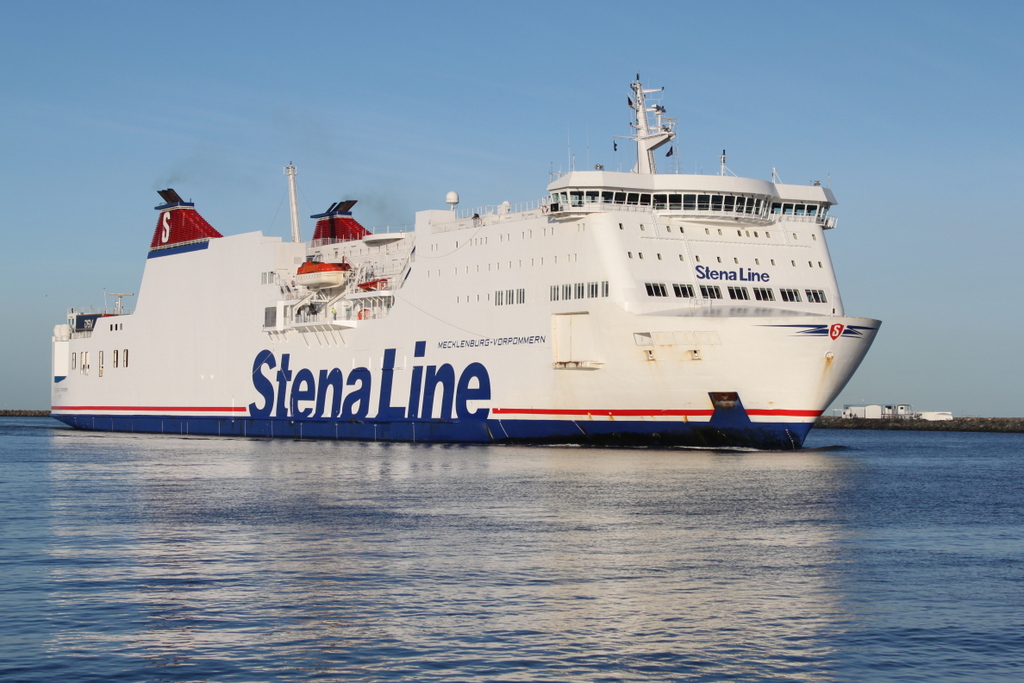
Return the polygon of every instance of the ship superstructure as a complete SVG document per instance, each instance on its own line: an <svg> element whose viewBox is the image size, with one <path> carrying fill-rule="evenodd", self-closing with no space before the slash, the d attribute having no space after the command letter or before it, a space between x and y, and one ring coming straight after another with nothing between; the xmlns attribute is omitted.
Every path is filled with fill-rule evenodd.
<svg viewBox="0 0 1024 683"><path fill-rule="evenodd" d="M853 374L877 332L879 321L845 316L824 236L835 224L831 189L733 177L714 175L657 174L653 151L674 140L674 124L660 104L651 105L638 77L632 88L638 165L632 172L572 171L552 181L543 199L522 205L501 204L468 211L457 210L458 197L449 192L449 208L417 212L411 232L367 231L353 215L355 200L335 202L316 219L312 240L302 243L296 217L290 243L257 232L223 236L172 190L165 190L135 311L115 314L75 311L54 333L53 416L85 429L406 441L795 447Z"/></svg>

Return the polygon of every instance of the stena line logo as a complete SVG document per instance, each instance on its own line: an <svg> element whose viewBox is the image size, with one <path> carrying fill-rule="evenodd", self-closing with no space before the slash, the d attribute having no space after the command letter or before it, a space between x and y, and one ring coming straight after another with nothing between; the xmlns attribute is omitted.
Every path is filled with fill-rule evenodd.
<svg viewBox="0 0 1024 683"><path fill-rule="evenodd" d="M395 386L395 367L396 349L385 349L381 368L378 374L365 367L354 368L345 375L340 368L313 370L292 368L290 354L283 353L279 359L268 349L256 354L252 368L253 386L263 399L249 404L249 414L256 418L366 419L370 413L372 400L376 396L376 411L371 420L453 419L469 419L487 419L490 409L481 407L471 411L469 401L485 401L491 398L490 379L486 368L479 362L469 363L458 376L452 364L412 366L408 386ZM425 357L426 342L416 342L414 358Z"/></svg>
<svg viewBox="0 0 1024 683"><path fill-rule="evenodd" d="M829 326L829 336L833 341L837 339L842 335L845 328L845 324L836 323Z"/></svg>
<svg viewBox="0 0 1024 683"><path fill-rule="evenodd" d="M745 268L741 267L737 270L714 270L702 265L698 265L695 269L697 279L704 280L720 280L737 281L760 282L769 282L770 278L770 274L765 272L758 272Z"/></svg>

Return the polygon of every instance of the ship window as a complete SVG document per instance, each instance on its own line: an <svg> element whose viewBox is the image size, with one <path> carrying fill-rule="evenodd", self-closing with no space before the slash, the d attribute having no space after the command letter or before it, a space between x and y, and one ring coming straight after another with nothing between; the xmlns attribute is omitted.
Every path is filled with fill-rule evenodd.
<svg viewBox="0 0 1024 683"><path fill-rule="evenodd" d="M710 235L710 228L705 228L705 233L708 235Z"/></svg>
<svg viewBox="0 0 1024 683"><path fill-rule="evenodd" d="M735 197L735 211L738 213L744 213L744 207L746 199L741 196L737 196L739 197Z"/></svg>
<svg viewBox="0 0 1024 683"><path fill-rule="evenodd" d="M638 256L641 261L644 257L642 253L643 252L638 252Z"/></svg>
<svg viewBox="0 0 1024 683"><path fill-rule="evenodd" d="M117 349L115 349L114 351L113 349L112 362L112 367L116 368L118 367L119 357L119 353Z"/></svg>
<svg viewBox="0 0 1024 683"><path fill-rule="evenodd" d="M602 293L601 296L605 298L609 296L609 281L603 281L601 285L602 289Z"/></svg>
<svg viewBox="0 0 1024 683"><path fill-rule="evenodd" d="M598 282L589 282L588 285L588 298L598 298Z"/></svg>
<svg viewBox="0 0 1024 683"><path fill-rule="evenodd" d="M782 209L781 203L775 202L771 204L771 210L772 214L780 214Z"/></svg>
<svg viewBox="0 0 1024 683"><path fill-rule="evenodd" d="M683 197L683 210L694 210L696 207L696 194L684 194Z"/></svg>
<svg viewBox="0 0 1024 683"><path fill-rule="evenodd" d="M827 303L827 300L825 294L822 290L805 290L808 302L821 303Z"/></svg>
<svg viewBox="0 0 1024 683"><path fill-rule="evenodd" d="M792 215L793 213L794 205L791 203L785 203L783 206L783 215Z"/></svg>
<svg viewBox="0 0 1024 683"><path fill-rule="evenodd" d="M128 367L128 350L124 348L123 353L123 367L126 368Z"/></svg>
<svg viewBox="0 0 1024 683"><path fill-rule="evenodd" d="M81 365L80 370L82 374L88 374L89 366L88 358L89 352L86 351L81 353Z"/></svg>
<svg viewBox="0 0 1024 683"><path fill-rule="evenodd" d="M766 238L771 238L770 232L766 232Z"/></svg>
<svg viewBox="0 0 1024 683"><path fill-rule="evenodd" d="M682 254L678 254L679 258L680 261L684 261L684 258Z"/></svg>
<svg viewBox="0 0 1024 683"><path fill-rule="evenodd" d="M648 296L659 297L667 297L667 289L665 284L661 283L645 283L645 285Z"/></svg>
<svg viewBox="0 0 1024 683"><path fill-rule="evenodd" d="M812 261L808 261L808 263L809 267L813 268L813 263Z"/></svg>
<svg viewBox="0 0 1024 683"><path fill-rule="evenodd" d="M645 227L644 224L640 224L639 226L641 231L645 231Z"/></svg>
<svg viewBox="0 0 1024 683"><path fill-rule="evenodd" d="M659 252L657 255L657 259L660 260L662 260L662 256Z"/></svg>
<svg viewBox="0 0 1024 683"><path fill-rule="evenodd" d="M780 289L780 294L783 302L800 302L801 300L798 290L792 289Z"/></svg>
<svg viewBox="0 0 1024 683"><path fill-rule="evenodd" d="M701 256L697 255L693 258L695 258L695 261L699 263L700 261L700 257Z"/></svg>
<svg viewBox="0 0 1024 683"><path fill-rule="evenodd" d="M749 300L749 294L746 287L728 287L728 291L731 299L738 300Z"/></svg>
<svg viewBox="0 0 1024 683"><path fill-rule="evenodd" d="M710 207L710 196L701 194L703 195L697 195L697 210L708 210Z"/></svg>
<svg viewBox="0 0 1024 683"><path fill-rule="evenodd" d="M494 301L495 305L503 305L503 291L499 290L495 292Z"/></svg>
<svg viewBox="0 0 1024 683"><path fill-rule="evenodd" d="M673 284L673 289L674 293L677 298L694 298L694 293L693 286L688 284Z"/></svg>
<svg viewBox="0 0 1024 683"><path fill-rule="evenodd" d="M771 259L770 262L772 266L775 266L776 264L774 259Z"/></svg>
<svg viewBox="0 0 1024 683"><path fill-rule="evenodd" d="M640 204L646 206L651 204L651 194L640 194Z"/></svg>
<svg viewBox="0 0 1024 683"><path fill-rule="evenodd" d="M620 230L623 230L623 224L621 223L618 224Z"/></svg>
<svg viewBox="0 0 1024 683"><path fill-rule="evenodd" d="M639 203L639 193L628 193L626 203L630 205L635 205Z"/></svg>
<svg viewBox="0 0 1024 683"><path fill-rule="evenodd" d="M72 353L71 356L71 369L77 369L77 353Z"/></svg>
<svg viewBox="0 0 1024 683"><path fill-rule="evenodd" d="M720 257L716 257L718 263L722 263L722 258Z"/></svg>
<svg viewBox="0 0 1024 683"><path fill-rule="evenodd" d="M550 301L559 301L559 293L560 289L558 285L552 285L550 288Z"/></svg>
<svg viewBox="0 0 1024 683"><path fill-rule="evenodd" d="M725 196L724 199L723 206L724 210L730 212L734 210L735 202L735 196Z"/></svg>
<svg viewBox="0 0 1024 683"><path fill-rule="evenodd" d="M668 196L663 194L659 195L653 195L653 200L654 208L658 209L662 209L666 208L668 201Z"/></svg>
<svg viewBox="0 0 1024 683"><path fill-rule="evenodd" d="M512 305L514 303L514 299L515 291L511 289L506 290L506 294L505 298L508 305Z"/></svg>
<svg viewBox="0 0 1024 683"><path fill-rule="evenodd" d="M624 204L626 201L626 192L616 192L614 195L614 202L617 204Z"/></svg>
<svg viewBox="0 0 1024 683"><path fill-rule="evenodd" d="M575 298L580 299L585 298L585 283L575 283Z"/></svg>
<svg viewBox="0 0 1024 683"><path fill-rule="evenodd" d="M817 261L818 265L819 268L823 268L822 262L821 261Z"/></svg>
<svg viewBox="0 0 1024 683"><path fill-rule="evenodd" d="M791 260L791 264L794 268L796 265L795 260Z"/></svg>
<svg viewBox="0 0 1024 683"><path fill-rule="evenodd" d="M811 216L815 216L817 213L817 205L813 204L809 204L811 205L807 205L807 215Z"/></svg>
<svg viewBox="0 0 1024 683"><path fill-rule="evenodd" d="M761 288L755 287L753 289L756 300L761 301L775 301L775 297L773 291L769 288Z"/></svg>
<svg viewBox="0 0 1024 683"><path fill-rule="evenodd" d="M755 258L755 265L760 265L760 262L758 258Z"/></svg>
<svg viewBox="0 0 1024 683"><path fill-rule="evenodd" d="M718 229L718 235L723 235L723 233L722 229Z"/></svg>
<svg viewBox="0 0 1024 683"><path fill-rule="evenodd" d="M568 284L564 284L562 287L562 300L570 300L572 297L572 285Z"/></svg>
<svg viewBox="0 0 1024 683"><path fill-rule="evenodd" d="M739 263L738 258L734 257L734 263L737 264Z"/></svg>
<svg viewBox="0 0 1024 683"><path fill-rule="evenodd" d="M669 207L667 207L671 210L678 210L682 208L682 194L668 194Z"/></svg>
<svg viewBox="0 0 1024 683"><path fill-rule="evenodd" d="M630 250L630 252L627 252L628 256L628 258L632 259L633 258L633 254Z"/></svg>
<svg viewBox="0 0 1024 683"><path fill-rule="evenodd" d="M719 195L712 195L711 198L711 209L715 211L721 211L723 203L723 197Z"/></svg>
<svg viewBox="0 0 1024 683"><path fill-rule="evenodd" d="M599 191L586 191L586 203L597 203L600 195Z"/></svg>
<svg viewBox="0 0 1024 683"><path fill-rule="evenodd" d="M805 215L806 211L806 206L803 204L795 204L794 215Z"/></svg>
<svg viewBox="0 0 1024 683"><path fill-rule="evenodd" d="M601 192L601 198L603 203L611 203L613 198L613 193L609 191Z"/></svg>
<svg viewBox="0 0 1024 683"><path fill-rule="evenodd" d="M525 304L525 288L521 288L517 290L517 304Z"/></svg>
<svg viewBox="0 0 1024 683"><path fill-rule="evenodd" d="M721 299L722 295L719 287L712 285L700 285L700 289L702 297L712 299Z"/></svg>
<svg viewBox="0 0 1024 683"><path fill-rule="evenodd" d="M580 191L570 191L571 206L581 206L583 202L583 193Z"/></svg>

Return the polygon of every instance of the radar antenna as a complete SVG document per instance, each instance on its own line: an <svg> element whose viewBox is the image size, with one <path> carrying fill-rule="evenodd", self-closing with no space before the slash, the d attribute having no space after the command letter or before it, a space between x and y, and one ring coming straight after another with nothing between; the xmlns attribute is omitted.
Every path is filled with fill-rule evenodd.
<svg viewBox="0 0 1024 683"><path fill-rule="evenodd" d="M665 108L658 103L648 108L646 102L646 94L663 92L665 88L655 89L644 89L637 73L637 79L631 85L635 97L628 101L635 113L635 122L633 126L637 134L630 138L637 142L637 164L633 172L644 174L653 174L657 172L654 157L654 151L675 138L675 119L667 117ZM652 126L649 122L648 113L654 113L656 123Z"/></svg>

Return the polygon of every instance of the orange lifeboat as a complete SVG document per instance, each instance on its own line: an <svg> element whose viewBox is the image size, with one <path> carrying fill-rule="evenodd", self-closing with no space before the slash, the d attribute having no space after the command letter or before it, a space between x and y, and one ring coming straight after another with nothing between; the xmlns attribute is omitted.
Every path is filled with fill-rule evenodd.
<svg viewBox="0 0 1024 683"><path fill-rule="evenodd" d="M299 266L296 277L296 283L311 289L333 288L343 284L351 267L346 263L328 263L317 261L307 261Z"/></svg>

